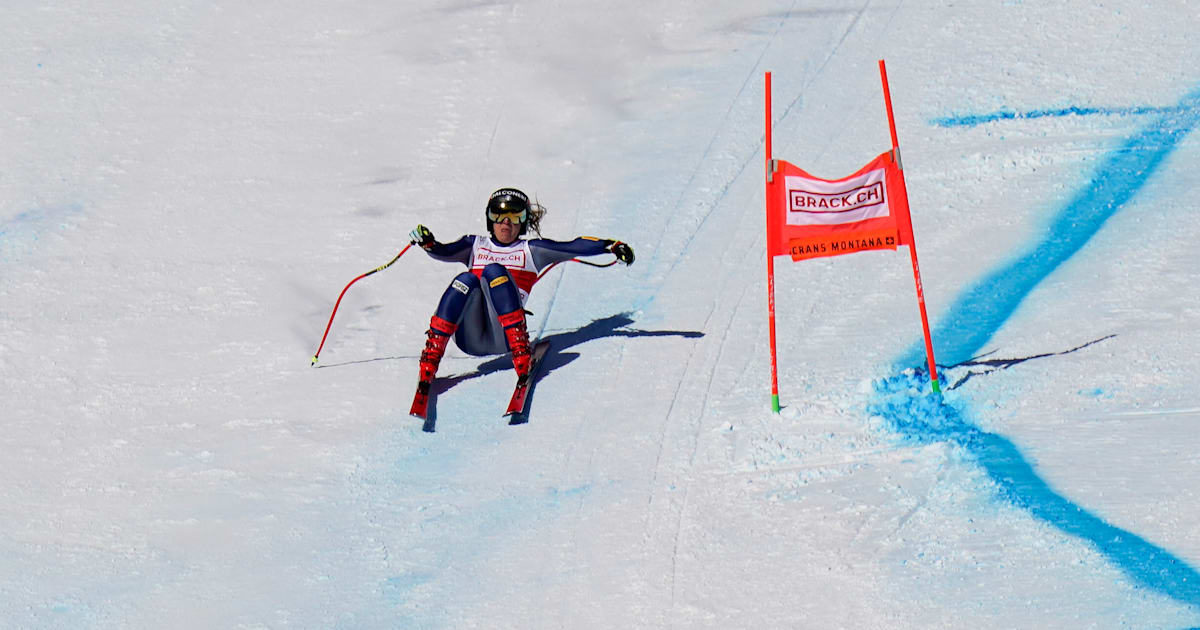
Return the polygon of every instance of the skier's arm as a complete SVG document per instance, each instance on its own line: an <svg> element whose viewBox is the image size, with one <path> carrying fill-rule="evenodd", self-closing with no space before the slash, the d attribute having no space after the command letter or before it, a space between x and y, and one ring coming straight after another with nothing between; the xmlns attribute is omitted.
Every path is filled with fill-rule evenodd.
<svg viewBox="0 0 1200 630"><path fill-rule="evenodd" d="M411 241L421 247L432 257L438 260L468 264L469 260L473 237L466 235L462 236L459 240L448 244L438 242L428 228L419 224L410 234Z"/></svg>
<svg viewBox="0 0 1200 630"><path fill-rule="evenodd" d="M634 257L632 248L626 244L615 240L590 237L580 237L570 241L556 241L548 239L534 239L529 242L535 265L538 269L543 269L547 266L581 256L592 256L607 253L613 253L622 262L626 264L632 264Z"/></svg>

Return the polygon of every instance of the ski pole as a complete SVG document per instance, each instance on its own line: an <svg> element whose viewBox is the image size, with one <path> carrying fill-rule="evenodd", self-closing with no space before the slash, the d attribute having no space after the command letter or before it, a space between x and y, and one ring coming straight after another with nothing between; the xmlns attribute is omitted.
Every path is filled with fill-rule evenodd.
<svg viewBox="0 0 1200 630"><path fill-rule="evenodd" d="M595 263L577 258L573 258L565 261L560 261L552 264L540 273L536 279L539 280L556 266L562 262L574 262L600 268L604 268L612 266L616 264L619 260L614 260L606 264Z"/></svg>
<svg viewBox="0 0 1200 630"><path fill-rule="evenodd" d="M352 285L361 279L383 270L389 267L397 261L414 244L410 242L407 246L402 249L391 261L377 268L358 276L349 282L343 290L336 301L320 344L312 359L311 365L315 366L321 351L331 328L332 323L343 296L350 287Z"/></svg>

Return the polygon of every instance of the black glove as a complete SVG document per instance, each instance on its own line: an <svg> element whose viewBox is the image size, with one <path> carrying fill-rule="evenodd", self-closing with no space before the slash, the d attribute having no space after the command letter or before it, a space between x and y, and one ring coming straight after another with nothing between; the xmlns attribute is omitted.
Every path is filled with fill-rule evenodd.
<svg viewBox="0 0 1200 630"><path fill-rule="evenodd" d="M420 224L410 232L411 243L418 245L427 251L437 243L432 232L423 225Z"/></svg>
<svg viewBox="0 0 1200 630"><path fill-rule="evenodd" d="M633 250L628 244L618 241L613 241L608 250L616 256L619 261L627 265L631 265L635 261L635 256Z"/></svg>

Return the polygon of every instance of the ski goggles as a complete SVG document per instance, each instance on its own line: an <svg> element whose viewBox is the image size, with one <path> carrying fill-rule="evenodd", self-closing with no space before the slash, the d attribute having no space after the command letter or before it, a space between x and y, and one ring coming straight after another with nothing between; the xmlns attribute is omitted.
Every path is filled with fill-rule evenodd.
<svg viewBox="0 0 1200 630"><path fill-rule="evenodd" d="M497 223L508 222L512 224L522 224L526 222L528 214L525 208L520 209L507 207L503 202L495 208L488 207L487 214L490 221Z"/></svg>

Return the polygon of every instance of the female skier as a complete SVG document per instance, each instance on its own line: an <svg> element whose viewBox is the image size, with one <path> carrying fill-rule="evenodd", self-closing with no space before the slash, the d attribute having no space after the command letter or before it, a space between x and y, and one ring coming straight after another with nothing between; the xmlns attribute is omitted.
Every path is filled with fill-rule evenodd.
<svg viewBox="0 0 1200 630"><path fill-rule="evenodd" d="M519 383L523 383L529 373L531 352L526 323L524 305L539 273L551 265L577 257L611 253L628 266L635 260L630 245L615 240L581 237L565 242L541 238L522 239L531 227L540 237L539 223L546 210L539 204L531 204L526 194L514 188L503 188L492 193L486 206L486 216L489 236L465 235L454 243L439 243L428 228L419 224L410 234L412 241L437 260L462 263L470 269L454 278L443 294L431 320L424 349L420 357L418 386L411 413L424 418L431 385L450 338L454 336L457 347L468 354L480 356L510 352Z"/></svg>

